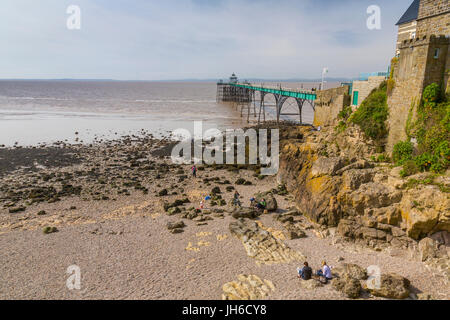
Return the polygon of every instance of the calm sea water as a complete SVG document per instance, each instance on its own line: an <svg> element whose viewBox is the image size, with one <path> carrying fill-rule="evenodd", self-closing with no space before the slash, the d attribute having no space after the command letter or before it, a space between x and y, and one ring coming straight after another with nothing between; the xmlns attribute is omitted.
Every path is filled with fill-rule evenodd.
<svg viewBox="0 0 450 320"><path fill-rule="evenodd" d="M182 128L193 131L194 121L203 121L204 130L211 128L225 129L246 126L246 117L243 121L239 112L229 105L216 102L216 84L201 82L142 82L108 81L83 81L1 80L0 85L0 143L9 146L16 144L26 146L59 141L75 142L76 137L86 143L91 142L95 138L111 139L128 134L137 134L142 128L160 137L175 129ZM308 108L304 108L303 117L305 122L312 122L313 112ZM266 109L273 114L270 98L265 102L270 106ZM300 88L300 84L286 84L286 87ZM295 103L287 104L287 113L290 107L295 111ZM274 119L269 114L267 119Z"/></svg>

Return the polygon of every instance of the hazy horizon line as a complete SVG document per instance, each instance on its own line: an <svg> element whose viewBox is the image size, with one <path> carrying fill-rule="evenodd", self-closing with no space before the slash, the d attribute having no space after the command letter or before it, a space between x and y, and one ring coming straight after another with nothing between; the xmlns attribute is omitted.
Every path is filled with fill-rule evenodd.
<svg viewBox="0 0 450 320"><path fill-rule="evenodd" d="M223 78L215 78L197 79L193 78L181 79L170 79L166 80L162 79L146 80L124 79L91 78L0 78L0 81L91 81L120 82L217 82L221 80L227 81ZM282 79L278 78L246 78L240 80L241 82L248 81L255 81L278 82L320 82L323 80L320 78L286 78ZM350 78L346 77L332 77L328 78L324 78L324 81L332 82L336 82L354 80L359 78L357 77Z"/></svg>

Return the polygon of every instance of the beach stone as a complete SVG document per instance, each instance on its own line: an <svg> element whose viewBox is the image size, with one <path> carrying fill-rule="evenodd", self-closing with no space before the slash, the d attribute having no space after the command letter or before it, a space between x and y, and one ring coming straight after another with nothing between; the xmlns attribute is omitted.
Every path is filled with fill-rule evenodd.
<svg viewBox="0 0 450 320"><path fill-rule="evenodd" d="M223 300L260 300L266 298L272 292L275 290L275 287L271 281L265 279L263 280L255 275L248 275L242 274L238 276L238 280L226 283L222 287L223 292L222 297Z"/></svg>
<svg viewBox="0 0 450 320"><path fill-rule="evenodd" d="M387 233L384 231L373 228L364 227L360 229L360 230L362 234L365 239L371 239L386 240L387 236Z"/></svg>
<svg viewBox="0 0 450 320"><path fill-rule="evenodd" d="M173 208L169 208L167 212L167 215L172 216L170 215L174 215L180 213L181 213L181 212L180 208L176 207L171 207Z"/></svg>
<svg viewBox="0 0 450 320"><path fill-rule="evenodd" d="M336 278L332 280L332 287L336 290L345 294L347 298L355 299L359 297L362 289L360 281L354 278L353 278L347 274L344 275L344 276L340 278Z"/></svg>
<svg viewBox="0 0 450 320"><path fill-rule="evenodd" d="M193 212L189 212L186 216L187 219L192 220L198 216L198 213L195 211L191 211Z"/></svg>
<svg viewBox="0 0 450 320"><path fill-rule="evenodd" d="M248 256L254 258L257 264L268 264L287 263L295 261L300 261L304 262L307 258L305 256L289 247L283 242L273 236L270 232L259 227L258 224L252 221L244 219L240 219L229 224L229 228L230 232L239 239L240 239L243 244Z"/></svg>
<svg viewBox="0 0 450 320"><path fill-rule="evenodd" d="M310 290L315 289L319 287L322 287L323 285L321 282L314 279L306 280L301 279L300 281L300 285L303 289L307 289Z"/></svg>
<svg viewBox="0 0 450 320"><path fill-rule="evenodd" d="M215 187L211 190L211 192L213 195L220 194L221 194L221 190L220 187L217 186Z"/></svg>
<svg viewBox="0 0 450 320"><path fill-rule="evenodd" d="M180 213L181 213L181 211L179 207L172 207L168 209L167 214L170 215L174 215Z"/></svg>
<svg viewBox="0 0 450 320"><path fill-rule="evenodd" d="M257 217L261 214L252 208L241 208L237 207L239 208L234 208L232 213L232 217L236 219L244 218L253 219L257 218Z"/></svg>
<svg viewBox="0 0 450 320"><path fill-rule="evenodd" d="M341 266L339 266L332 269L332 273L342 278L346 276L348 276L351 278L359 280L366 280L368 277L366 269L363 268L355 264L345 263Z"/></svg>
<svg viewBox="0 0 450 320"><path fill-rule="evenodd" d="M160 196L166 196L168 195L168 191L167 189L163 189L159 191L158 194Z"/></svg>
<svg viewBox="0 0 450 320"><path fill-rule="evenodd" d="M399 275L391 273L392 274L382 274L380 279L381 283L380 288L368 288L371 294L375 296L393 299L404 299L409 297L410 291L409 292L410 281L407 279Z"/></svg>
<svg viewBox="0 0 450 320"><path fill-rule="evenodd" d="M421 261L426 261L439 256L438 243L434 240L428 237L421 240L418 245L418 249Z"/></svg>
<svg viewBox="0 0 450 320"><path fill-rule="evenodd" d="M52 227L48 226L43 228L43 232L44 234L48 234L58 232L58 229L56 227Z"/></svg>
<svg viewBox="0 0 450 320"><path fill-rule="evenodd" d="M173 228L175 229L170 229L170 232L173 234L178 234L183 232L185 231L181 228Z"/></svg>
<svg viewBox="0 0 450 320"><path fill-rule="evenodd" d="M288 223L284 225L284 226L286 230L285 233L286 237L291 240L303 238L307 237L306 236L306 234L298 225L290 223Z"/></svg>
<svg viewBox="0 0 450 320"><path fill-rule="evenodd" d="M208 216L207 216L200 215L198 216L193 219L192 220L196 222L201 222L213 220L214 219Z"/></svg>
<svg viewBox="0 0 450 320"><path fill-rule="evenodd" d="M282 223L292 222L294 221L294 217L290 215L283 214L276 216L276 220Z"/></svg>
<svg viewBox="0 0 450 320"><path fill-rule="evenodd" d="M180 222L168 222L166 226L167 228L167 229L171 230L180 228L184 228L186 226L183 221L178 221Z"/></svg>

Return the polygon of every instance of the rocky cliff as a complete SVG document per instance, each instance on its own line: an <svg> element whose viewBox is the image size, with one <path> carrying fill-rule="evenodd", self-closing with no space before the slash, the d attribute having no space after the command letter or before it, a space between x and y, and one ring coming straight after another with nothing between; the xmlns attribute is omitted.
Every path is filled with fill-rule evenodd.
<svg viewBox="0 0 450 320"><path fill-rule="evenodd" d="M400 168L393 167L390 163L369 160L383 158L377 157L375 144L363 138L361 133L357 127L352 126L339 134L333 127L328 127L319 132L307 127L292 127L281 133L282 141L281 145L280 166L278 177L279 183L286 185L288 191L295 195L297 207L304 215L321 228L336 228L335 231L347 240L359 242L379 250L393 246L401 248L417 249L419 240L434 238L429 259L446 255L450 241L450 204L449 193L450 179L448 174L437 176L427 173L422 173L405 178L400 177Z"/></svg>

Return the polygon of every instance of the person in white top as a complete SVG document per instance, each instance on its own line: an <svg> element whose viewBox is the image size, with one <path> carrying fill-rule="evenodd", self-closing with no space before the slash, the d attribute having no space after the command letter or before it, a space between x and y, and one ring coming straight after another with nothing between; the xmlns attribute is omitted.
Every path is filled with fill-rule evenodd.
<svg viewBox="0 0 450 320"><path fill-rule="evenodd" d="M322 264L322 270L318 270L317 273L317 274L319 277L323 277L325 280L325 282L332 280L331 268L327 265L326 261L323 261Z"/></svg>

